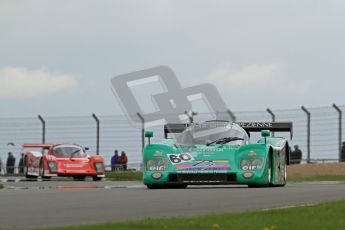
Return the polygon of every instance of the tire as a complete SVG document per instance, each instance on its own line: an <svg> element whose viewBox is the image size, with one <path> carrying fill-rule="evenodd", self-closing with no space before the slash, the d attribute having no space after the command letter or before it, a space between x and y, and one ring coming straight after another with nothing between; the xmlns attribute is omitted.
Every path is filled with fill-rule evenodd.
<svg viewBox="0 0 345 230"><path fill-rule="evenodd" d="M186 189L188 185L186 184L172 184L174 185L169 185L168 188L175 189Z"/></svg>
<svg viewBox="0 0 345 230"><path fill-rule="evenodd" d="M45 177L44 166L44 162L45 161L41 160L39 168L39 175L40 175L42 179L49 179L52 177L46 176Z"/></svg>
<svg viewBox="0 0 345 230"><path fill-rule="evenodd" d="M285 160L285 164L284 168L285 166L284 171L284 183L283 184L275 185L275 187L284 187L286 185L287 181L287 165Z"/></svg>
<svg viewBox="0 0 345 230"><path fill-rule="evenodd" d="M93 181L101 181L102 179L102 177L93 176L92 179L93 177Z"/></svg>
<svg viewBox="0 0 345 230"><path fill-rule="evenodd" d="M268 181L266 186L268 187L272 186L272 163L273 165L271 157L269 157L268 165L267 174L267 179Z"/></svg>
<svg viewBox="0 0 345 230"><path fill-rule="evenodd" d="M162 189L166 188L166 186L159 184L148 184L146 185L148 189Z"/></svg>
<svg viewBox="0 0 345 230"><path fill-rule="evenodd" d="M147 188L150 189L183 189L187 188L188 185L186 184L172 184L168 185L162 184L147 184Z"/></svg>
<svg viewBox="0 0 345 230"><path fill-rule="evenodd" d="M73 179L77 181L84 181L86 177L87 176L73 176Z"/></svg>
<svg viewBox="0 0 345 230"><path fill-rule="evenodd" d="M27 179L30 179L37 178L37 176L29 175L28 172L28 163L27 162L28 160L26 156L24 159L24 174Z"/></svg>

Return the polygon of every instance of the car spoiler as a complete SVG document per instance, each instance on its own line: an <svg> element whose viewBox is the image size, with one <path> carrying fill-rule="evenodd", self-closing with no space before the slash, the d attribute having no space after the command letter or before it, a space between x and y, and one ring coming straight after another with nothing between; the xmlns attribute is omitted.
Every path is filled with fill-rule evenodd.
<svg viewBox="0 0 345 230"><path fill-rule="evenodd" d="M293 126L292 122L237 122L238 126L239 125L245 130L249 133L250 132L259 132L262 130L269 130L272 132L290 132L290 137L292 140L293 134Z"/></svg>
<svg viewBox="0 0 345 230"><path fill-rule="evenodd" d="M292 122L236 122L236 124L240 125L243 129L249 133L252 132L259 132L262 130L269 130L272 132L290 132L290 137L292 140L293 132L293 126ZM174 123L176 124L170 124L164 125L164 137L166 138L168 137L168 133L180 133L184 131L191 124L178 123Z"/></svg>
<svg viewBox="0 0 345 230"><path fill-rule="evenodd" d="M168 133L180 133L184 131L187 127L189 127L190 124L179 123L171 124L173 123L164 125L164 135L165 139L168 137Z"/></svg>
<svg viewBox="0 0 345 230"><path fill-rule="evenodd" d="M49 149L54 145L52 144L24 144L23 143L22 148L36 148Z"/></svg>

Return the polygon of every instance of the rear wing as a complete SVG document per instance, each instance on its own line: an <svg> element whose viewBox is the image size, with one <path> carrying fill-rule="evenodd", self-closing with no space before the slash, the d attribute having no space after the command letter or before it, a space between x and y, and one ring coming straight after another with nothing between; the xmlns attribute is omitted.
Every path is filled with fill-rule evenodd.
<svg viewBox="0 0 345 230"><path fill-rule="evenodd" d="M293 126L292 122L236 122L236 124L240 125L245 131L249 133L252 132L259 132L262 130L269 130L272 132L290 132L290 136L292 140L293 132ZM164 125L164 137L166 138L168 137L168 133L179 133L183 132L186 128L190 126L190 124L177 123L175 124L170 124Z"/></svg>
<svg viewBox="0 0 345 230"><path fill-rule="evenodd" d="M168 136L168 133L180 133L184 131L187 127L189 127L190 124L178 123L174 123L176 124L171 123L171 124L164 125L164 134L165 140Z"/></svg>
<svg viewBox="0 0 345 230"><path fill-rule="evenodd" d="M259 132L262 130L269 130L272 132L290 132L290 137L292 140L293 134L293 126L292 122L238 122L237 124L239 125L245 130L249 133L250 132Z"/></svg>
<svg viewBox="0 0 345 230"><path fill-rule="evenodd" d="M23 144L22 146L23 150L25 148L38 148L45 149L49 149L54 145L52 144Z"/></svg>

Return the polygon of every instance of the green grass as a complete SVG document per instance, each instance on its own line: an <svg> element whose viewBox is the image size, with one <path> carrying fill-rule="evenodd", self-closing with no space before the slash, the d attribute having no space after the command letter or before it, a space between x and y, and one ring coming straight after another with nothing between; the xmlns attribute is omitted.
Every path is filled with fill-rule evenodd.
<svg viewBox="0 0 345 230"><path fill-rule="evenodd" d="M0 189L3 189L4 187L1 183L0 185Z"/></svg>
<svg viewBox="0 0 345 230"><path fill-rule="evenodd" d="M295 182L312 181L345 181L345 175L328 175L310 176L306 176L294 175L292 176L288 176L288 181L291 182Z"/></svg>
<svg viewBox="0 0 345 230"><path fill-rule="evenodd" d="M116 171L114 172L107 172L106 175L107 180L120 181L142 181L143 175L143 173L138 171Z"/></svg>
<svg viewBox="0 0 345 230"><path fill-rule="evenodd" d="M60 228L53 228L51 229L66 230L68 229L93 230L124 229L124 230L137 229L148 230L169 229L208 230L212 229L261 230L285 230L296 229L310 230L323 229L344 229L345 223L345 201L340 201L311 206L293 208L279 209L267 211L248 212L235 214L223 214L209 215L191 218L149 219L138 221L115 223L110 223L94 225L80 226Z"/></svg>

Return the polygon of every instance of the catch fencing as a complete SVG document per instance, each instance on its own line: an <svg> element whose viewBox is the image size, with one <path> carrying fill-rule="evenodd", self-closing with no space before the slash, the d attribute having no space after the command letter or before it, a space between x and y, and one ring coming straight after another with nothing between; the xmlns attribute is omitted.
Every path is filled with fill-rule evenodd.
<svg viewBox="0 0 345 230"><path fill-rule="evenodd" d="M110 164L110 159L116 148L120 154L123 150L127 155L129 159L128 168L140 169L142 154L142 129L140 127L133 127L125 115L107 115L98 116L93 114L88 116L67 116L55 117L39 115L37 117L15 118L0 118L0 156L4 169L8 152L12 152L16 158L16 165L18 165L21 151L21 144L26 143L76 143L89 148L89 153L99 153L105 156L107 164ZM303 161L308 163L332 161L337 162L339 159L341 148L342 138L344 134L343 130L342 111L345 110L345 106L338 106L334 105L328 107L306 108L278 110L269 109L260 111L252 111L232 112L237 122L244 121L293 121L293 138L290 142L290 146L298 145L303 153ZM153 143L161 141L164 138L163 125L152 127L146 127L146 130L154 130ZM216 118L211 114L201 113L193 117L195 122L199 122ZM282 136L290 140L289 133L275 133L275 136ZM256 141L259 135L254 135L252 141Z"/></svg>

